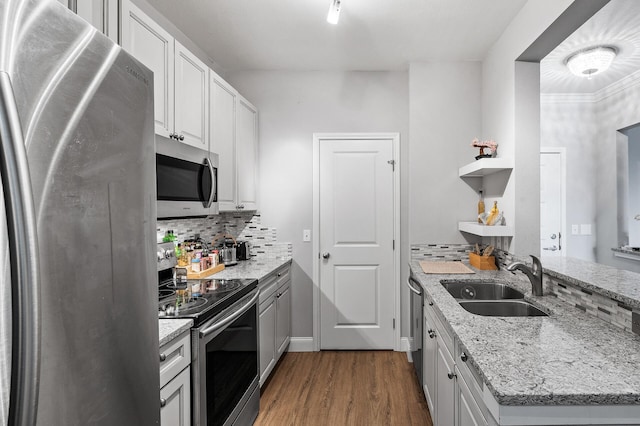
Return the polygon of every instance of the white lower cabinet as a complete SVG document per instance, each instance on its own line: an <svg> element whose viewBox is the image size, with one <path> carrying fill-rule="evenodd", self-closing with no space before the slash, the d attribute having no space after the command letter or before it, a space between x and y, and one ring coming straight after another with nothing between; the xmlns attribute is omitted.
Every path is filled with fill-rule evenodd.
<svg viewBox="0 0 640 426"><path fill-rule="evenodd" d="M288 347L291 337L291 289L290 268L288 264L266 277L258 283L261 292L259 310L260 371L260 385L262 386L273 370L277 362Z"/></svg>
<svg viewBox="0 0 640 426"><path fill-rule="evenodd" d="M161 426L191 426L191 401L190 386L191 374L190 370L191 356L191 345L190 332L188 331L160 347L160 386Z"/></svg>
<svg viewBox="0 0 640 426"><path fill-rule="evenodd" d="M423 367L424 390L434 424L434 426L465 426L488 425L480 405L484 405L481 399L482 391L481 380L477 378L478 374L474 374L471 366L467 365L467 357L452 336L448 334L443 325L437 318L431 302L428 297L425 299L423 351Z"/></svg>
<svg viewBox="0 0 640 426"><path fill-rule="evenodd" d="M161 401L161 425L166 426L189 426L191 423L191 407L190 384L190 365L180 373L161 389L160 393Z"/></svg>

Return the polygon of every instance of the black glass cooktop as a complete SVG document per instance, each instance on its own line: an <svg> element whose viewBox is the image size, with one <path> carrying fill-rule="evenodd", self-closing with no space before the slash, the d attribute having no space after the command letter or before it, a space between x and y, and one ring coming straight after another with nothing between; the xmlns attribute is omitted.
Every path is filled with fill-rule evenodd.
<svg viewBox="0 0 640 426"><path fill-rule="evenodd" d="M213 279L211 280L190 280L186 283L175 285L170 281L160 284L159 291L160 295L159 308L159 318L190 318L194 320L194 327L198 326L230 306L257 287L257 279L237 279L227 280ZM163 297L163 293L169 295Z"/></svg>

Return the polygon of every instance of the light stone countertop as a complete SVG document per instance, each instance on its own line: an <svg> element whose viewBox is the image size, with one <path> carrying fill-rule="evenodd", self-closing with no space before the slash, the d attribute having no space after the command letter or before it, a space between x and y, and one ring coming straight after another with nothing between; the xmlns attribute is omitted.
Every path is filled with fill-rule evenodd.
<svg viewBox="0 0 640 426"><path fill-rule="evenodd" d="M159 345L160 347L169 342L191 328L193 324L193 319L159 319Z"/></svg>
<svg viewBox="0 0 640 426"><path fill-rule="evenodd" d="M240 261L235 265L226 267L222 271L202 279L256 279L261 280L277 269L288 263L291 263L291 258L286 258L269 258L255 259L244 261Z"/></svg>
<svg viewBox="0 0 640 426"><path fill-rule="evenodd" d="M410 263L411 270L433 302L435 309L449 330L462 344L471 364L478 370L489 390L500 405L577 405L640 404L640 336L624 331L563 302L552 296L533 297L531 293L531 285L522 273L514 275L505 271L478 271L474 276L424 274L416 260ZM526 299L549 313L549 317L488 317L471 314L462 308L440 283L442 279L452 280L489 279L504 282L524 292ZM573 273L569 265L578 266L567 261L566 274Z"/></svg>
<svg viewBox="0 0 640 426"><path fill-rule="evenodd" d="M554 257L543 257L541 260L544 272L553 277L564 279L570 283L626 304L633 308L640 309L640 274L635 272L627 271L604 265L572 258Z"/></svg>

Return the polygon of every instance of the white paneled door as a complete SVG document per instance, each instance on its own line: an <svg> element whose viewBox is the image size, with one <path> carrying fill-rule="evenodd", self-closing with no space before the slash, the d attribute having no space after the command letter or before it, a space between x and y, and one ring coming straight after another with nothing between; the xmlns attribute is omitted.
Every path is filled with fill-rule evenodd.
<svg viewBox="0 0 640 426"><path fill-rule="evenodd" d="M342 140L324 140L320 142L319 188L320 268L320 349L394 349L395 306L394 263L394 190L393 139L346 139Z"/></svg>
<svg viewBox="0 0 640 426"><path fill-rule="evenodd" d="M565 252L564 241L566 241L562 226L563 220L563 168L562 156L561 152L544 151L540 155L540 227L541 251L543 256L562 256Z"/></svg>

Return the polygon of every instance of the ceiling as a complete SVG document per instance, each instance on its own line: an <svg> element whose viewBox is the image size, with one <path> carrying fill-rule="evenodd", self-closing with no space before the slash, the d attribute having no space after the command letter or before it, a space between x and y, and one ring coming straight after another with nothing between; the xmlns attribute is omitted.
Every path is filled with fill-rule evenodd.
<svg viewBox="0 0 640 426"><path fill-rule="evenodd" d="M481 61L488 50L523 6L527 0L343 0L339 24L334 26L325 22L331 0L150 0L151 4L203 50L226 71L245 70L406 70L411 61Z"/></svg>
<svg viewBox="0 0 640 426"><path fill-rule="evenodd" d="M623 78L640 70L640 0L612 0L541 61L541 93L593 93ZM565 64L566 58L577 51L597 45L609 45L618 48L618 53L610 69L598 75L593 76L591 80L571 74Z"/></svg>

